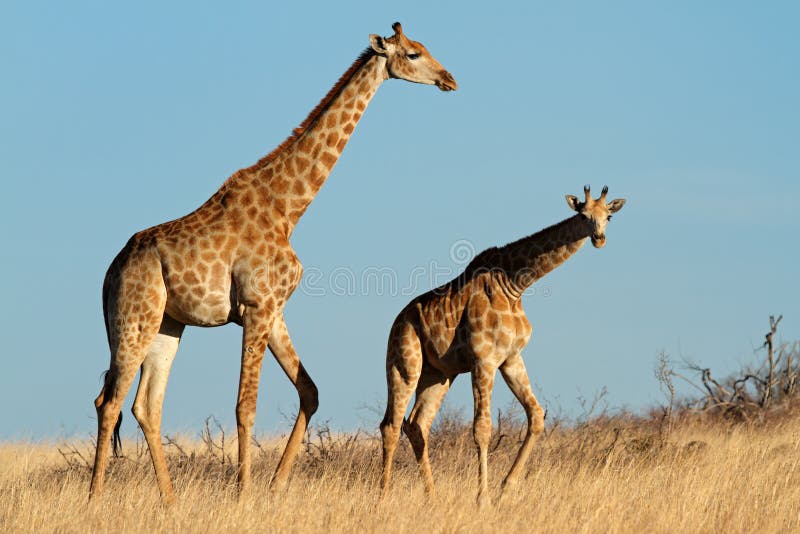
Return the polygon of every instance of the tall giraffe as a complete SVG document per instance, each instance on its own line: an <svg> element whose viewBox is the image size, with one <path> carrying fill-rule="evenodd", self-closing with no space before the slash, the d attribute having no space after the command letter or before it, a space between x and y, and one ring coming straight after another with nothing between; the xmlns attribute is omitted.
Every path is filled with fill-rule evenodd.
<svg viewBox="0 0 800 534"><path fill-rule="evenodd" d="M392 37L369 36L370 46L361 54L299 127L276 149L252 166L235 172L208 201L189 215L134 234L107 270L103 290L103 307L111 358L104 386L95 401L98 417L97 447L89 497L102 492L110 442L113 434L116 449L120 408L137 372L141 367L141 378L132 410L146 438L163 500L169 503L175 499L162 447L160 429L163 399L170 369L185 325L212 327L232 322L243 326L240 379L236 410L238 438L238 486L241 494L250 486L250 445L262 359L268 347L299 393L300 405L298 416L270 485L276 489L286 481L309 421L318 406L317 389L302 365L292 345L283 316L284 305L301 279L302 266L288 241L298 221L327 178L373 95L383 81L391 77L436 86L443 91L456 90L455 78L419 43L408 39L397 22Z"/></svg>
<svg viewBox="0 0 800 534"><path fill-rule="evenodd" d="M586 185L584 202L569 194L566 202L577 214L544 230L499 248L491 248L479 254L457 278L412 300L399 314L390 331L387 353L388 402L384 418L380 425L383 441L382 494L388 494L393 458L402 427L413 447L427 491L432 494L434 487L428 455L428 436L431 425L445 394L458 373L471 373L475 409L473 431L479 458L479 505L488 503L487 449L492 427L490 405L495 373L498 368L507 384L524 408L527 419L527 433L510 470L503 483L504 489L515 482L527 460L534 442L544 427L543 411L533 394L521 354L531 335L531 328L521 304L521 296L531 284L563 263L582 246L588 236L596 248L604 247L606 226L613 213L621 209L626 200L619 199L606 203L607 186L598 199L593 199ZM417 396L408 420L403 418L413 390Z"/></svg>

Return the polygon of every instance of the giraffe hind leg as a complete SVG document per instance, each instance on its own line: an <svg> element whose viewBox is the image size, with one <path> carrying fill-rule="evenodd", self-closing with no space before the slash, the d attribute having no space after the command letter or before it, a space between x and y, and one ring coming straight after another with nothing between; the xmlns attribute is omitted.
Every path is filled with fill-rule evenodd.
<svg viewBox="0 0 800 534"><path fill-rule="evenodd" d="M158 333L150 346L146 357L141 366L141 376L133 406L133 412L145 436L147 442L161 495L165 503L169 504L175 501L174 490L169 476L160 433L163 401L171 366L177 351L180 339L185 326L165 314Z"/></svg>
<svg viewBox="0 0 800 534"><path fill-rule="evenodd" d="M401 428L408 403L420 377L422 366L421 345L416 333L410 324L393 327L387 352L387 385L388 391L386 412L380 425L383 447L383 466L381 482L382 499L388 495L393 459L400 436Z"/></svg>
<svg viewBox="0 0 800 534"><path fill-rule="evenodd" d="M113 279L108 275L104 287L104 311L111 355L110 364L103 388L95 401L98 419L96 451L90 488L90 498L99 495L103 491L109 449L115 433L119 434L120 413L123 401L152 342L158 333L166 302L166 294L161 276L161 266L157 259L150 257L127 258L124 268L135 273L135 280ZM157 298L141 299L141 287L151 287L159 289L154 293ZM119 269L116 259L111 269Z"/></svg>
<svg viewBox="0 0 800 534"><path fill-rule="evenodd" d="M109 374L111 378L107 380L104 390L96 403L98 418L98 428L95 458L90 489L90 496L95 496L101 493L104 486L105 470L107 465L109 448L115 428L117 428L117 434L121 407L125 397L146 354L146 348L157 333L158 326L143 329L138 341L128 343L123 340L120 348L116 353Z"/></svg>
<svg viewBox="0 0 800 534"><path fill-rule="evenodd" d="M403 423L403 430L410 442L414 451L425 486L426 492L430 494L434 493L434 485L428 453L429 434L432 423L444 397L450 387L453 378L445 376L442 372L424 364L417 388L415 402L407 422Z"/></svg>

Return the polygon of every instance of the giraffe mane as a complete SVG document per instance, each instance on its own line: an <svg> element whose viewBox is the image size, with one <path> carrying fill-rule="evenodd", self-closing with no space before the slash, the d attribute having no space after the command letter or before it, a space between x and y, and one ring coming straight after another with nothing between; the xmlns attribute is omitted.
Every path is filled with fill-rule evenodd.
<svg viewBox="0 0 800 534"><path fill-rule="evenodd" d="M525 242L535 241L547 232L551 232L557 228L560 227L566 226L574 222L575 219L581 215L577 214L535 232L529 235L508 243L498 248L504 250L517 246Z"/></svg>
<svg viewBox="0 0 800 534"><path fill-rule="evenodd" d="M281 143L267 155L258 160L255 164L237 171L225 182L231 181L244 174L259 170L271 162L284 150L305 133L308 129L328 107L352 77L370 58L376 54L371 47L367 47L341 76L328 92L312 110L299 126L293 129L292 133Z"/></svg>
<svg viewBox="0 0 800 534"><path fill-rule="evenodd" d="M524 243L537 240L543 234L572 223L575 218L580 215L574 215L538 231L501 246L495 246L487 248L476 255L469 263L462 274L456 277L456 281L460 277L471 278L477 273L484 272L498 267L497 262L497 254L503 254L511 248L522 245Z"/></svg>

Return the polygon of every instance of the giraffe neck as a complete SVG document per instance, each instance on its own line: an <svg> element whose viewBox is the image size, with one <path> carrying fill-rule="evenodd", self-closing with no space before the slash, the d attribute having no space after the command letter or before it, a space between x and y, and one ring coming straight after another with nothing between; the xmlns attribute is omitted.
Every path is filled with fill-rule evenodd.
<svg viewBox="0 0 800 534"><path fill-rule="evenodd" d="M506 273L510 293L518 297L532 284L559 266L572 256L585 242L592 232L592 224L582 215L576 215L529 236L508 244L498 250L501 270Z"/></svg>
<svg viewBox="0 0 800 534"><path fill-rule="evenodd" d="M385 57L375 54L368 48L351 66L307 118L284 143L254 166L241 172L238 178L235 174L232 180L256 185L263 202L269 203L289 235L326 180L345 147L363 113L380 85L388 76Z"/></svg>

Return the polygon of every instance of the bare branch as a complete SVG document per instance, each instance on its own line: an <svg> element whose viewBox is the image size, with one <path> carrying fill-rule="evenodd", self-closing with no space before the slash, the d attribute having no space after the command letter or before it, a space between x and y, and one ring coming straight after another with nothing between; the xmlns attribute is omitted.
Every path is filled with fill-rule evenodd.
<svg viewBox="0 0 800 534"><path fill-rule="evenodd" d="M164 439L164 445L173 447L178 450L180 455L185 458L189 458L189 456L186 452L180 445L177 441L177 438L170 437L169 435L165 435L163 439Z"/></svg>
<svg viewBox="0 0 800 534"><path fill-rule="evenodd" d="M770 330L765 336L765 342L763 346L767 348L768 354L768 376L767 381L764 387L764 392L761 401L761 407L766 407L770 402L775 381L774 376L775 365L774 354L774 346L773 339L777 330L777 326L783 318L781 314L776 320L772 314L769 319L770 325Z"/></svg>

